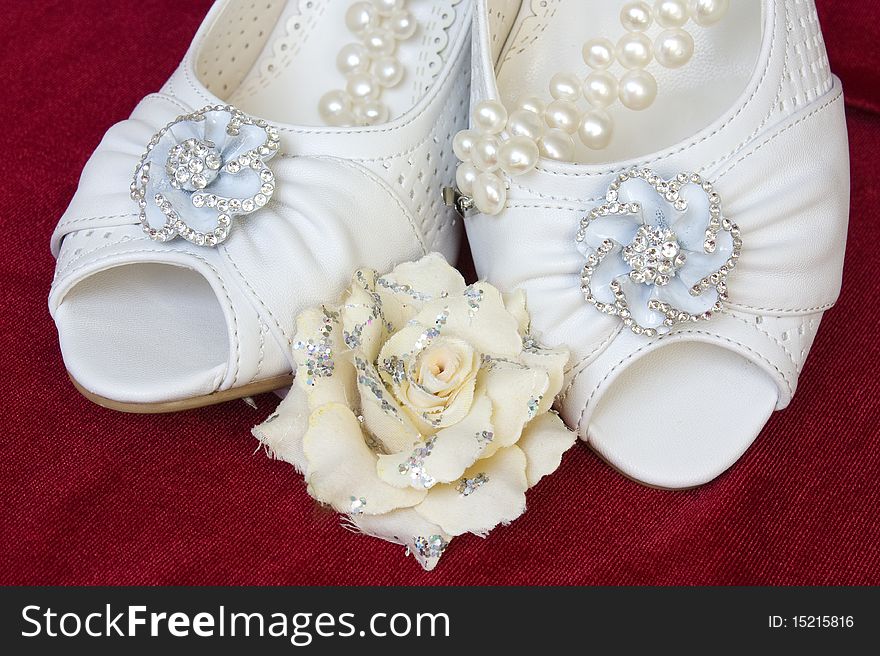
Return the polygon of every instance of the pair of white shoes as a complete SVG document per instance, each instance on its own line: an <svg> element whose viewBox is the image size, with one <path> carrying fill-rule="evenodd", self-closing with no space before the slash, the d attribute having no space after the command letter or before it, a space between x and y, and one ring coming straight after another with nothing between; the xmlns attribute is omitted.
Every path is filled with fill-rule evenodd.
<svg viewBox="0 0 880 656"><path fill-rule="evenodd" d="M536 335L547 345L566 345L573 353L558 406L565 421L613 467L645 484L678 489L708 482L733 464L753 441L773 411L788 406L824 311L833 305L839 292L848 218L848 153L840 83L830 72L812 1L659 0L650 4L564 0L377 0L374 4L332 0L246 2L217 0L180 67L160 92L144 98L129 119L111 128L84 170L79 189L52 237L57 269L49 300L67 370L81 392L102 405L126 411L161 412L195 407L286 387L292 378L291 341L298 312L337 297L356 268L386 269L434 250L455 262L464 223L479 275L502 289L525 289ZM443 203L442 189L457 178L464 196L465 219ZM454 139L466 127L470 106L476 109L472 131Z"/></svg>

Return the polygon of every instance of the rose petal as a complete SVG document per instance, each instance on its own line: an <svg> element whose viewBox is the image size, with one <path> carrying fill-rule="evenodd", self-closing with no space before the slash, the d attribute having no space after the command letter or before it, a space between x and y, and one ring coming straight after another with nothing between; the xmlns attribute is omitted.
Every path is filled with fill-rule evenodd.
<svg viewBox="0 0 880 656"><path fill-rule="evenodd" d="M405 545L423 568L427 571L433 571L452 537L443 532L441 528L429 522L412 509L407 508L376 516L358 515L350 517L353 526L363 533L396 544Z"/></svg>
<svg viewBox="0 0 880 656"><path fill-rule="evenodd" d="M563 385L564 371L570 356L569 350L563 348L555 349L537 346L524 350L519 359L529 367L542 369L548 374L548 386L539 404L537 412L541 414L547 412L552 406Z"/></svg>
<svg viewBox="0 0 880 656"><path fill-rule="evenodd" d="M524 290L518 288L511 292L502 293L503 302L507 311L515 317L518 323L518 328L521 335L527 335L530 331L530 317L527 309L526 300L526 294Z"/></svg>
<svg viewBox="0 0 880 656"><path fill-rule="evenodd" d="M307 463L303 447L303 439L308 427L309 408L307 394L301 387L294 385L286 397L265 421L252 429L252 434L268 449L270 457L289 462L301 474L307 473Z"/></svg>
<svg viewBox="0 0 880 656"><path fill-rule="evenodd" d="M466 285L460 273L448 264L440 253L431 253L415 262L406 262L399 265L390 273L380 277L376 282L376 290L382 299L386 320L399 330L422 309L427 302L440 298L445 294L450 296L462 293Z"/></svg>
<svg viewBox="0 0 880 656"><path fill-rule="evenodd" d="M356 351L353 355L357 377L358 392L361 403L361 412L364 418L364 426L371 436L379 442L387 452L396 453L409 447L419 438L420 432L402 409L399 403L387 389L375 368L362 353Z"/></svg>
<svg viewBox="0 0 880 656"><path fill-rule="evenodd" d="M415 511L429 521L440 526L447 533L454 536L469 532L484 535L499 524L512 522L526 510L525 493L529 485L526 474L527 462L525 454L517 446L502 449L490 458L482 459L464 473L461 480L453 484L437 486L431 490L423 501L415 507ZM466 497L462 492L469 480L474 486ZM480 477L486 481L479 484Z"/></svg>
<svg viewBox="0 0 880 656"><path fill-rule="evenodd" d="M475 357L473 364L473 374L468 376L448 399L445 404L434 410L422 410L414 403L419 395L428 396L425 392L411 383L405 382L400 386L399 395L403 403L403 408L414 425L424 434L430 434L439 429L451 426L459 422L470 412L475 392L476 380L476 374L479 364Z"/></svg>
<svg viewBox="0 0 880 656"><path fill-rule="evenodd" d="M494 436L482 457L488 457L500 449L514 444L520 439L523 428L536 414L549 389L550 381L547 371L528 367L526 365L513 362L497 361L491 363L479 373L477 385L477 396L484 390L491 400L493 407L492 420Z"/></svg>
<svg viewBox="0 0 880 656"><path fill-rule="evenodd" d="M375 362L382 344L384 333L384 318L380 299L374 290L375 274L372 270L360 270L352 277L352 286L343 297L340 311L343 331L343 342L348 349L360 349L369 361Z"/></svg>
<svg viewBox="0 0 880 656"><path fill-rule="evenodd" d="M441 430L426 440L412 443L409 448L399 453L379 456L377 469L380 479L394 486L411 486L421 489L429 488L438 483L447 483L458 479L482 454L493 433L492 419L492 403L487 396L483 395L476 398L468 415L456 425ZM415 462L407 463L413 457Z"/></svg>
<svg viewBox="0 0 880 656"><path fill-rule="evenodd" d="M427 303L414 320L422 326L437 326L441 335L460 338L468 343L479 352L500 357L516 357L521 349L522 342L517 319L506 310L501 294L497 289L486 283L478 283L468 288L467 295L457 295Z"/></svg>
<svg viewBox="0 0 880 656"><path fill-rule="evenodd" d="M386 387L392 390L396 398L420 432L430 434L440 427L444 427L460 421L470 409L479 362L479 355L464 340L433 336L433 329L422 326L415 322L390 337L383 346L378 358L379 373ZM418 376L423 359L429 357L433 349L442 347L454 352L458 358L460 371L452 379L442 395L434 394L418 386L418 379L412 380L413 375Z"/></svg>
<svg viewBox="0 0 880 656"><path fill-rule="evenodd" d="M315 499L330 504L337 512L348 513L352 511L352 497L356 500L363 498L366 503L359 509L366 514L382 514L398 508L410 507L420 502L425 497L425 491L412 488L395 488L380 480L376 474L376 454L366 445L360 423L349 408L340 404L331 403L324 406L313 412L309 419L309 428L302 443L308 466L308 477L309 492Z"/></svg>
<svg viewBox="0 0 880 656"><path fill-rule="evenodd" d="M297 319L297 330L293 346L293 356L297 365L296 376L296 384L306 391L309 399L309 407L313 410L327 403L335 402L345 404L356 398L355 375L350 358L343 357L344 345L342 341L342 332L337 313L328 308L313 308L300 314Z"/></svg>
<svg viewBox="0 0 880 656"><path fill-rule="evenodd" d="M524 453L527 461L526 474L528 481L529 487L536 485L542 477L554 472L559 466L562 456L574 443L576 439L576 434L568 429L557 413L547 412L538 416L525 427L523 434L517 445Z"/></svg>

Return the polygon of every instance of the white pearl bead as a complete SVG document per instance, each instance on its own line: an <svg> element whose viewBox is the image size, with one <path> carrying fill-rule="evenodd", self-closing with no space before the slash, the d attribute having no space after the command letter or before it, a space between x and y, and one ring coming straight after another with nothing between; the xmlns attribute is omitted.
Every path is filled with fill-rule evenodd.
<svg viewBox="0 0 880 656"><path fill-rule="evenodd" d="M409 12L401 10L395 12L390 15L386 22L387 29L391 31L398 40L405 40L411 38L417 30L417 22Z"/></svg>
<svg viewBox="0 0 880 656"><path fill-rule="evenodd" d="M461 194L469 196L473 193L474 184L480 172L469 162L463 162L457 167L456 174L456 186Z"/></svg>
<svg viewBox="0 0 880 656"><path fill-rule="evenodd" d="M473 186L473 199L478 209L485 214L494 215L499 214L504 207L507 197L507 192L503 180L496 175L489 173L482 173L476 179Z"/></svg>
<svg viewBox="0 0 880 656"><path fill-rule="evenodd" d="M595 71L588 76L585 81L583 87L584 96L591 105L598 108L603 108L612 104L617 100L618 92L618 81L613 75L606 71Z"/></svg>
<svg viewBox="0 0 880 656"><path fill-rule="evenodd" d="M633 70L624 75L619 81L619 98L622 104L631 110L644 110L654 102L657 94L657 84L655 78L645 70Z"/></svg>
<svg viewBox="0 0 880 656"><path fill-rule="evenodd" d="M360 125L375 125L386 122L389 117L389 111L387 106L379 100L368 99L362 102L355 103L353 107L353 112L356 123Z"/></svg>
<svg viewBox="0 0 880 656"><path fill-rule="evenodd" d="M580 117L580 113L576 105L570 102L563 100L554 100L547 108L545 112L545 120L548 126L552 128L560 129L572 135L577 129Z"/></svg>
<svg viewBox="0 0 880 656"><path fill-rule="evenodd" d="M531 112L542 116L546 108L546 104L539 96L527 96L519 101L518 107L523 110Z"/></svg>
<svg viewBox="0 0 880 656"><path fill-rule="evenodd" d="M453 152L458 159L463 162L468 162L471 158L473 149L479 137L477 133L471 130L462 130L455 135L453 139Z"/></svg>
<svg viewBox="0 0 880 656"><path fill-rule="evenodd" d="M367 30L379 25L379 15L374 5L369 2L356 2L350 6L346 13L345 18L346 25L351 32L357 35L361 35Z"/></svg>
<svg viewBox="0 0 880 656"><path fill-rule="evenodd" d="M688 63L694 52L694 40L688 31L678 28L661 31L654 43L654 55L658 63L667 68L678 68Z"/></svg>
<svg viewBox="0 0 880 656"><path fill-rule="evenodd" d="M659 25L665 28L681 27L689 20L689 12L687 4L687 0L657 0L654 5L653 12L655 18Z"/></svg>
<svg viewBox="0 0 880 656"><path fill-rule="evenodd" d="M497 138L491 135L484 135L476 141L471 152L471 161L480 171L489 172L495 171L498 167L499 143Z"/></svg>
<svg viewBox="0 0 880 656"><path fill-rule="evenodd" d="M337 57L337 69L344 75L348 75L352 73L360 73L369 70L371 58L369 54L364 46L358 43L352 43L343 47L340 51Z"/></svg>
<svg viewBox="0 0 880 656"><path fill-rule="evenodd" d="M600 150L606 148L610 142L613 134L613 122L610 116L605 112L601 110L593 110L584 114L578 129L579 136L584 145L593 150Z"/></svg>
<svg viewBox="0 0 880 656"><path fill-rule="evenodd" d="M504 142L500 147L498 157L500 167L511 176L516 176L524 174L535 168L539 157L539 150L534 140L524 136L515 136Z"/></svg>
<svg viewBox="0 0 880 656"><path fill-rule="evenodd" d="M394 57L383 57L373 62L371 69L372 74L381 86L386 87L393 87L400 83L404 75L404 68L400 61Z"/></svg>
<svg viewBox="0 0 880 656"><path fill-rule="evenodd" d="M541 155L546 158L561 161L569 161L573 159L575 146L573 139L568 133L558 129L551 129L546 131L544 135L539 141L539 150Z"/></svg>
<svg viewBox="0 0 880 656"><path fill-rule="evenodd" d="M542 115L535 112L524 109L518 109L513 112L508 119L507 124L507 131L513 136L517 136L526 137L534 141L541 137L544 131L544 123Z"/></svg>
<svg viewBox="0 0 880 656"><path fill-rule="evenodd" d="M364 44L369 52L374 56L388 56L393 54L396 48L396 41L392 33L384 29L372 29L363 34Z"/></svg>
<svg viewBox="0 0 880 656"><path fill-rule="evenodd" d="M396 11L401 10L404 6L406 0L373 0L373 3L381 16L389 16Z"/></svg>
<svg viewBox="0 0 880 656"><path fill-rule="evenodd" d="M346 90L354 101L366 99L374 99L378 97L380 92L380 87L374 78L368 73L356 73L349 76L347 81Z"/></svg>
<svg viewBox="0 0 880 656"><path fill-rule="evenodd" d="M586 42L583 47L583 58L585 63L592 68L597 69L606 69L614 62L614 46L612 42L605 38L595 38Z"/></svg>
<svg viewBox="0 0 880 656"><path fill-rule="evenodd" d="M618 42L616 49L616 55L618 60L623 67L629 69L638 69L646 67L650 62L652 58L652 41L644 34L636 32L630 32L623 36Z"/></svg>
<svg viewBox="0 0 880 656"><path fill-rule="evenodd" d="M351 125L354 123L354 117L352 113L352 104L351 99L343 90L335 90L327 93L319 100L319 113L325 124L337 127Z"/></svg>
<svg viewBox="0 0 880 656"><path fill-rule="evenodd" d="M691 16L695 23L702 27L708 27L714 25L722 19L728 10L729 6L729 0L692 0L689 7Z"/></svg>
<svg viewBox="0 0 880 656"><path fill-rule="evenodd" d="M497 101L491 100L481 102L474 107L473 114L473 121L474 125L479 131L491 134L496 134L501 132L505 127L507 120L507 112L503 104Z"/></svg>
<svg viewBox="0 0 880 656"><path fill-rule="evenodd" d="M571 102L577 101L580 96L580 80L576 75L569 73L557 73L551 78L550 85L550 93L553 98L559 100L565 100Z"/></svg>
<svg viewBox="0 0 880 656"><path fill-rule="evenodd" d="M650 5L642 1L626 3L623 8L620 15L620 21L625 30L630 31L645 31L651 26L653 19Z"/></svg>

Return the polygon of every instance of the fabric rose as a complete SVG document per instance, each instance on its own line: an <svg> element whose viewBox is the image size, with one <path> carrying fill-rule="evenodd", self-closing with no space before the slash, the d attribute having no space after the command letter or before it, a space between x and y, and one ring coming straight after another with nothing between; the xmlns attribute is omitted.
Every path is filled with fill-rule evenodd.
<svg viewBox="0 0 880 656"><path fill-rule="evenodd" d="M381 278L369 270L358 270L338 306L316 308L299 315L294 346L297 369L296 383L274 414L253 432L273 455L292 464L305 476L312 497L349 517L351 524L364 533L407 546L425 569L433 569L452 537L466 533L484 535L499 524L511 522L526 510L525 491L559 466L562 455L576 439L550 407L562 384L568 351L542 348L529 335L529 320L522 292L505 296L486 282L467 286L459 273L434 253L417 262L403 264Z"/></svg>

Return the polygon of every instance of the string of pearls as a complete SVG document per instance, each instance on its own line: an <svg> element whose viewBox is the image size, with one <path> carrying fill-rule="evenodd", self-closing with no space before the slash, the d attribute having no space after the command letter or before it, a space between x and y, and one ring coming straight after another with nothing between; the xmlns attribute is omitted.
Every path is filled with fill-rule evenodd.
<svg viewBox="0 0 880 656"><path fill-rule="evenodd" d="M386 122L389 118L390 112L386 104L380 100L384 89L397 86L404 79L405 69L402 63L395 55L398 43L412 37L418 29L417 21L406 9L406 0L365 0L353 3L345 15L346 26L360 41L343 46L336 59L337 68L347 79L345 88L329 91L319 100L319 114L326 124L337 127L374 125Z"/></svg>
<svg viewBox="0 0 880 656"><path fill-rule="evenodd" d="M585 43L582 52L584 61L593 71L583 80L575 73L557 73L550 80L549 89L552 100L548 103L536 96L525 97L511 113L499 101L485 101L474 108L470 129L457 134L452 145L461 162L456 173L456 183L461 194L471 198L472 204L484 214L499 214L506 202L507 192L501 172L515 178L534 169L540 157L569 162L575 154L575 134L588 149L599 150L606 148L613 138L614 123L607 109L618 101L629 110L642 111L651 106L657 97L657 81L645 68L654 60L664 68L680 68L689 62L694 53L694 39L684 27L690 19L700 27L713 26L723 18L729 7L729 0L656 0L653 6L642 0L625 4L620 14L620 22L626 32L615 44L607 38L596 38ZM655 22L663 29L653 41L645 33ZM608 70L616 61L626 71L619 79ZM583 97L589 106L584 112L577 104Z"/></svg>

